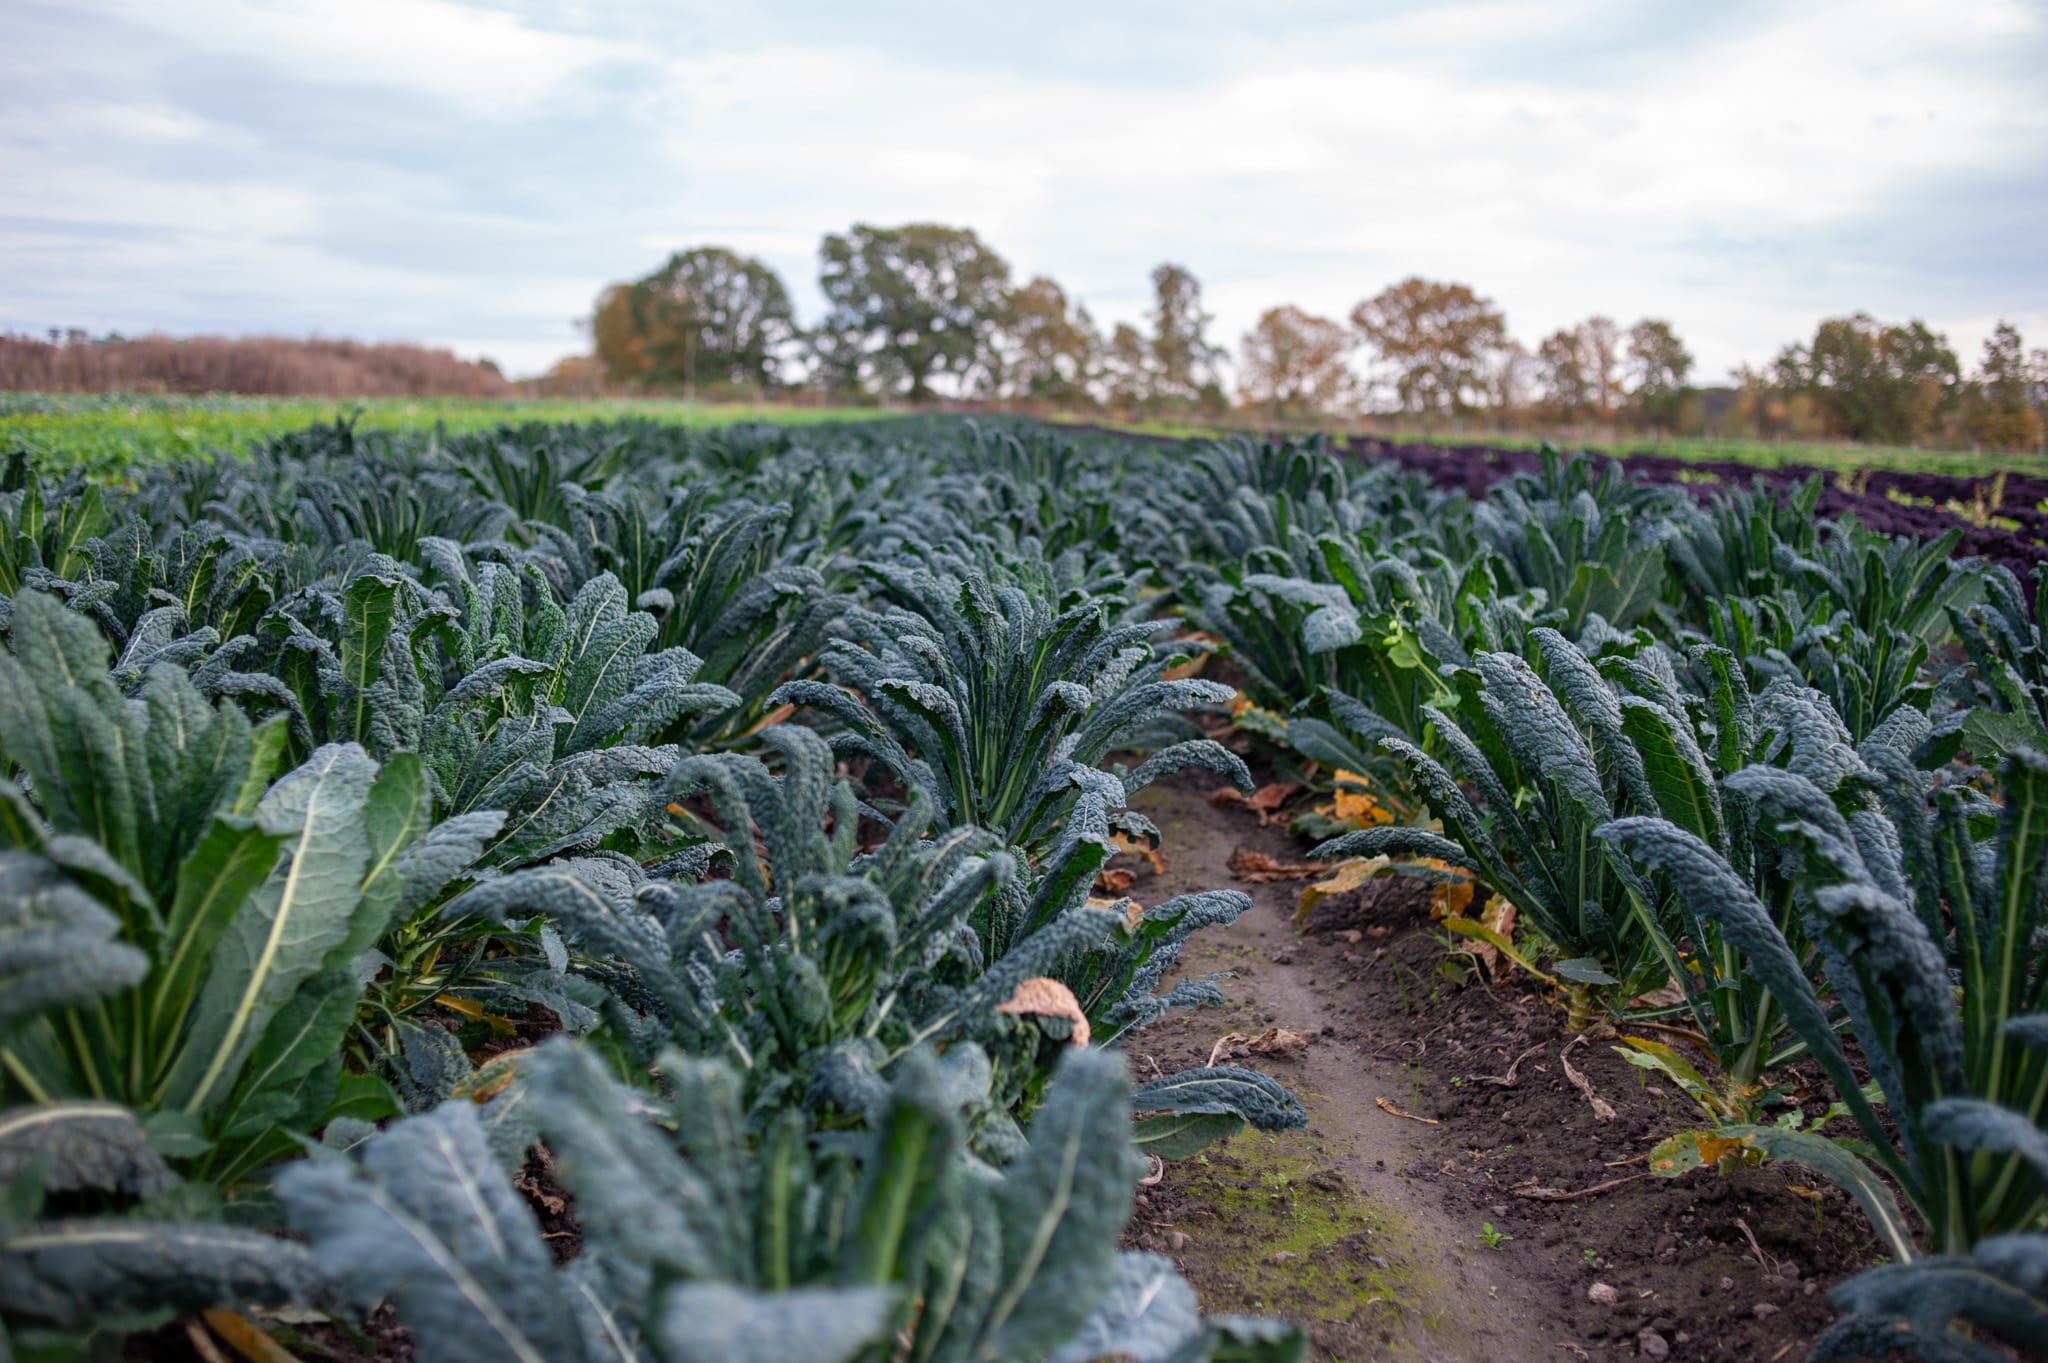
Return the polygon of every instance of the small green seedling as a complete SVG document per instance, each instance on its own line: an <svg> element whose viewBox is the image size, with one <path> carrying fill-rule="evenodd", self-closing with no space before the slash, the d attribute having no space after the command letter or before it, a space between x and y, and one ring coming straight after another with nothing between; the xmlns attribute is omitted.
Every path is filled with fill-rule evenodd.
<svg viewBox="0 0 2048 1363"><path fill-rule="evenodd" d="M1510 1242L1514 1239L1512 1235L1497 1229L1489 1222L1483 1222L1481 1228L1477 1234L1477 1238L1482 1245L1491 1250L1498 1250L1506 1243Z"/></svg>

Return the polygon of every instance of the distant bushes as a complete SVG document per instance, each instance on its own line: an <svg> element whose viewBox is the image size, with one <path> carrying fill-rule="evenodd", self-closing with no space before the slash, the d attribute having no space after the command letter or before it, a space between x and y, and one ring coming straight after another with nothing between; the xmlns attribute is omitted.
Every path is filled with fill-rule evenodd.
<svg viewBox="0 0 2048 1363"><path fill-rule="evenodd" d="M15 334L0 335L0 391L109 391L353 397L366 396L511 397L517 390L492 363L461 360L450 351L407 344L372 344L346 340L204 337L181 339L158 335L94 341L77 332L56 343Z"/></svg>

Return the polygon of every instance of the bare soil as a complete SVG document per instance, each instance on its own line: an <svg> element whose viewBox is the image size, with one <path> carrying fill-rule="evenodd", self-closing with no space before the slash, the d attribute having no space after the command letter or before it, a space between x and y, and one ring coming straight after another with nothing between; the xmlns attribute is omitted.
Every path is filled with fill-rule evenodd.
<svg viewBox="0 0 2048 1363"><path fill-rule="evenodd" d="M1761 1363L1800 1358L1831 1318L1826 1289L1881 1257L1854 1203L1794 1165L1705 1170L1669 1180L1646 1175L1641 1158L1657 1140L1699 1121L1690 1101L1619 1058L1605 1040L1573 1045L1569 1060L1616 1113L1606 1121L1566 1078L1558 1055L1574 1038L1563 1011L1527 975L1490 981L1429 922L1427 885L1394 877L1320 903L1303 931L1292 923L1300 882L1249 884L1234 879L1226 863L1239 847L1297 863L1307 848L1243 809L1210 807L1211 777L1192 773L1142 794L1136 803L1160 826L1169 869L1161 876L1123 858L1141 877L1130 892L1146 904L1186 891L1234 885L1252 894L1256 907L1228 929L1212 929L1191 941L1182 968L1194 975L1229 969L1228 1008L1176 1014L1125 1042L1140 1077L1204 1063L1220 1035L1282 1025L1312 1038L1298 1060L1239 1059L1288 1083L1312 1112L1307 1132L1237 1138L1199 1158L1169 1165L1160 1184L1142 1191L1127 1243L1172 1254L1195 1285L1207 1311L1291 1315L1311 1323L1317 1359L1670 1359L1693 1363ZM1567 1202L1532 1198L1533 1187L1580 1195Z"/></svg>

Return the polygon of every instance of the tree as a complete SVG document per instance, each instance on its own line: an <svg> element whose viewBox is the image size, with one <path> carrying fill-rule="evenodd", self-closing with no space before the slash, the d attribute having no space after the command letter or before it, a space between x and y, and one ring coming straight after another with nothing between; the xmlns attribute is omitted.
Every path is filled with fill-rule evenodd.
<svg viewBox="0 0 2048 1363"><path fill-rule="evenodd" d="M1646 425L1674 430L1681 424L1695 392L1686 382L1694 361L1669 321L1658 319L1642 319L1628 332L1627 353L1628 394L1637 419Z"/></svg>
<svg viewBox="0 0 2048 1363"><path fill-rule="evenodd" d="M1668 320L1642 319L1629 330L1627 345L1627 370L1630 393L1637 397L1670 395L1684 388L1694 361Z"/></svg>
<svg viewBox="0 0 2048 1363"><path fill-rule="evenodd" d="M1983 359L1972 383L1966 406L1965 427L1973 442L2003 450L2032 450L2040 444L2041 426L2031 391L2033 378L2019 331L2002 320L1985 343Z"/></svg>
<svg viewBox="0 0 2048 1363"><path fill-rule="evenodd" d="M1810 346L1791 346L1782 351L1775 364L1778 383L1789 401L1803 397L1814 405L1828 434L1866 441L1910 443L1932 434L1955 398L1960 366L1944 338L1916 320L1904 325L1881 325L1866 313L1821 321Z"/></svg>
<svg viewBox="0 0 2048 1363"><path fill-rule="evenodd" d="M1577 329L1583 362L1591 385L1593 407L1602 418L1610 417L1617 410L1620 393L1619 374L1623 333L1613 320L1603 315L1595 315L1582 322Z"/></svg>
<svg viewBox="0 0 2048 1363"><path fill-rule="evenodd" d="M1508 342L1504 315L1490 300L1480 297L1468 286L1411 277L1354 307L1351 324L1395 373L1395 389L1403 410L1423 414L1465 412L1484 394L1489 360Z"/></svg>
<svg viewBox="0 0 2048 1363"><path fill-rule="evenodd" d="M1495 351L1487 382L1487 400L1499 420L1505 423L1513 420L1527 405L1538 374L1536 359L1520 341L1509 338Z"/></svg>
<svg viewBox="0 0 2048 1363"><path fill-rule="evenodd" d="M1593 373L1594 363L1582 332L1575 328L1558 330L1539 344L1536 356L1538 380L1545 408L1552 419L1568 422L1577 420L1597 410L1598 385Z"/></svg>
<svg viewBox="0 0 2048 1363"><path fill-rule="evenodd" d="M1548 415L1554 420L1573 421L1588 418L1611 419L1619 409L1622 392L1622 345L1626 335L1611 318L1595 315L1571 328L1558 330L1539 345L1536 358L1537 379Z"/></svg>
<svg viewBox="0 0 2048 1363"><path fill-rule="evenodd" d="M687 386L724 383L764 388L775 384L780 352L797 331L791 301L781 278L766 263L722 247L706 246L673 255L663 267L643 281L648 311L664 319L663 342L653 350L657 376L678 375Z"/></svg>
<svg viewBox="0 0 2048 1363"><path fill-rule="evenodd" d="M1226 353L1208 342L1205 332L1213 317L1202 309L1200 284L1184 266L1164 262L1152 272L1155 300L1152 352L1152 387L1150 396L1172 402L1203 403L1217 387L1216 366Z"/></svg>
<svg viewBox="0 0 2048 1363"><path fill-rule="evenodd" d="M947 373L965 374L984 362L1008 292L1008 263L970 229L916 222L892 229L857 223L847 234L827 234L820 244L820 286L831 308L820 328L837 360L862 380L872 378L890 392L901 391L914 403L932 397L932 379Z"/></svg>
<svg viewBox="0 0 2048 1363"><path fill-rule="evenodd" d="M1266 407L1274 418L1319 415L1340 406L1349 398L1353 384L1345 360L1355 341L1342 323L1313 315L1291 304L1267 310L1241 341L1240 385L1245 402Z"/></svg>
<svg viewBox="0 0 2048 1363"><path fill-rule="evenodd" d="M997 331L999 359L994 387L1003 395L1071 405L1087 398L1102 341L1085 307L1070 306L1066 293L1054 280L1040 275L1007 293Z"/></svg>
<svg viewBox="0 0 2048 1363"><path fill-rule="evenodd" d="M601 292L594 306L590 325L594 349L609 378L615 382L637 383L647 379L652 363L648 353L648 341L639 312L636 308L631 284L611 284Z"/></svg>
<svg viewBox="0 0 2048 1363"><path fill-rule="evenodd" d="M719 246L705 246L673 254L663 266L630 284L611 286L601 295L591 324L598 355L614 380L679 386L690 392L703 385L727 384L759 389L775 385L782 349L797 335L793 311L784 283L766 263Z"/></svg>
<svg viewBox="0 0 2048 1363"><path fill-rule="evenodd" d="M1118 322L1103 354L1103 385L1108 405L1119 412L1130 413L1141 408L1153 388L1152 357L1151 347L1144 335L1130 323Z"/></svg>

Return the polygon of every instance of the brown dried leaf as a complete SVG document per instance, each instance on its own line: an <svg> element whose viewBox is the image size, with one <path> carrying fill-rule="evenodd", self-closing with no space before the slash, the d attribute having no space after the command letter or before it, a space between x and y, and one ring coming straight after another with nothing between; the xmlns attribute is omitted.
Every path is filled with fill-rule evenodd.
<svg viewBox="0 0 2048 1363"><path fill-rule="evenodd" d="M1330 863L1283 863L1267 854L1240 847L1233 852L1226 863L1235 878L1254 883L1266 883L1285 880L1310 878L1323 875L1331 870Z"/></svg>
<svg viewBox="0 0 2048 1363"><path fill-rule="evenodd" d="M1516 907L1504 897L1494 896L1487 900L1479 915L1479 921L1503 940L1512 942L1518 913ZM1503 954L1495 945L1483 938L1471 939L1472 949L1489 978L1500 979L1507 972Z"/></svg>
<svg viewBox="0 0 2048 1363"><path fill-rule="evenodd" d="M1422 1116L1402 1109L1384 1097L1379 1097L1374 1100L1380 1108L1394 1116L1424 1124L1435 1125L1440 1124L1439 1120Z"/></svg>
<svg viewBox="0 0 2048 1363"><path fill-rule="evenodd" d="M1120 868L1105 868L1097 873L1094 886L1097 891L1109 895L1120 895L1132 888L1137 881L1136 872Z"/></svg>
<svg viewBox="0 0 2048 1363"><path fill-rule="evenodd" d="M1244 796L1231 787L1223 787L1212 793L1208 800L1212 806L1220 808L1234 804L1241 804L1257 813L1262 827L1270 824L1281 807L1301 789L1299 783L1279 782L1260 787L1249 796Z"/></svg>
<svg viewBox="0 0 2048 1363"><path fill-rule="evenodd" d="M1580 1035L1564 1047L1560 1054L1560 1061L1567 1079L1590 1103L1597 1121L1613 1121L1618 1115L1615 1109L1595 1091L1589 1079L1571 1065L1568 1057L1572 1048L1586 1041L1586 1036Z"/></svg>
<svg viewBox="0 0 2048 1363"><path fill-rule="evenodd" d="M1011 1014L1049 1016L1065 1018L1073 1023L1072 1043L1078 1047L1086 1047L1090 1038L1090 1025L1074 994L1066 984L1049 977L1035 977L1021 982L1009 1000L997 1006L998 1011Z"/></svg>
<svg viewBox="0 0 2048 1363"><path fill-rule="evenodd" d="M1648 991L1630 1001L1632 1007L1660 1008L1672 1007L1684 1002L1685 996L1681 986L1676 979L1671 979L1664 986Z"/></svg>
<svg viewBox="0 0 2048 1363"><path fill-rule="evenodd" d="M551 1215L559 1216L567 1209L568 1203L564 1197L552 1191L522 1168L513 1181L514 1188L531 1202L543 1208Z"/></svg>
<svg viewBox="0 0 2048 1363"><path fill-rule="evenodd" d="M1258 1055L1281 1059L1297 1058L1308 1047L1309 1039L1305 1034L1278 1026L1270 1026L1257 1036L1237 1032L1227 1033L1216 1042L1207 1063L1212 1067L1226 1060L1248 1055Z"/></svg>

